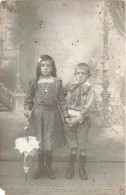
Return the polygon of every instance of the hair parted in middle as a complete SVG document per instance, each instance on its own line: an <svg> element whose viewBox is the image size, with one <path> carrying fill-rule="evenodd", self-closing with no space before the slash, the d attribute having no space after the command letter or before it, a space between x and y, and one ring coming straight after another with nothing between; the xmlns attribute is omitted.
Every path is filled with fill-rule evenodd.
<svg viewBox="0 0 126 195"><path fill-rule="evenodd" d="M52 77L56 77L57 76L56 73L56 68L55 63L53 59L53 58L48 55L41 55L39 59L41 59L41 61L51 61L52 65L52 70L51 75ZM36 79L39 80L39 78L41 75L41 63L42 62L38 61L36 69Z"/></svg>
<svg viewBox="0 0 126 195"><path fill-rule="evenodd" d="M86 69L87 73L88 71L89 78L91 76L90 69L89 65L85 63L80 63L76 66L75 71L75 75L76 73L76 69L78 68L82 69Z"/></svg>

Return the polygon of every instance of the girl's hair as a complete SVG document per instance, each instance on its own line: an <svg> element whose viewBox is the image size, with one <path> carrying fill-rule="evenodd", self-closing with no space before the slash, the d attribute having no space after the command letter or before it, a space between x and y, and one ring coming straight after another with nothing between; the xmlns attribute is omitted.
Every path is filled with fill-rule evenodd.
<svg viewBox="0 0 126 195"><path fill-rule="evenodd" d="M57 76L56 73L56 68L55 63L52 57L51 57L47 55L41 55L40 58L42 61L51 61L52 65L52 70L51 75L52 77L56 77ZM37 63L36 72L36 78L38 82L40 75L41 77L41 63L39 62Z"/></svg>

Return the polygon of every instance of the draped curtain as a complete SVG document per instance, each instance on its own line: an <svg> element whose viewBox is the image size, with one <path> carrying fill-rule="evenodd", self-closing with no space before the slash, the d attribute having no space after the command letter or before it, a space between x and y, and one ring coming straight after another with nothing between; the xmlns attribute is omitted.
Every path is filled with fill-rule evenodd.
<svg viewBox="0 0 126 195"><path fill-rule="evenodd" d="M113 21L114 25L118 32L121 36L123 38L125 38L125 2L121 0L107 0L106 3L107 6ZM123 78L121 90L120 95L121 98L125 98L125 78ZM123 104L125 103L123 102L122 102Z"/></svg>
<svg viewBox="0 0 126 195"><path fill-rule="evenodd" d="M121 0L107 0L106 3L107 6L109 10L110 14L112 17L112 18L114 25L118 32L119 33L121 34L124 39L125 35L125 2Z"/></svg>

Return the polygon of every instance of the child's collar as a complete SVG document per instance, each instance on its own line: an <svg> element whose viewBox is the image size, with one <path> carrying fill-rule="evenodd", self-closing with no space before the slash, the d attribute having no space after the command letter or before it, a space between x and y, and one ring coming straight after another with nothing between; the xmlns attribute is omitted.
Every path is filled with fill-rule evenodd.
<svg viewBox="0 0 126 195"><path fill-rule="evenodd" d="M87 93L87 91L91 89L91 85L87 82L86 82L82 84L80 84L76 81L72 83L68 86L68 90L72 92L73 91L79 87L80 86L82 86L83 94Z"/></svg>
<svg viewBox="0 0 126 195"><path fill-rule="evenodd" d="M38 79L38 83L48 83L46 82L50 83L54 82L54 77L50 76L48 77L40 76L39 81Z"/></svg>
<svg viewBox="0 0 126 195"><path fill-rule="evenodd" d="M83 82L82 85L91 86L89 82L87 80L84 84ZM80 84L76 81L74 83Z"/></svg>
<svg viewBox="0 0 126 195"><path fill-rule="evenodd" d="M43 79L44 78L45 79L49 79L54 77L50 76L52 75L46 76L41 75L39 78L39 79Z"/></svg>

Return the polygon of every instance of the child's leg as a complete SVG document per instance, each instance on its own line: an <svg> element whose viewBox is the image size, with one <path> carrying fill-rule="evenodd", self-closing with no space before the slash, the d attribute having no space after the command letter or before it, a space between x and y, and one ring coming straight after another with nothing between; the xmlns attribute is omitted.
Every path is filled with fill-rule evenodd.
<svg viewBox="0 0 126 195"><path fill-rule="evenodd" d="M80 150L80 157L79 161L80 159L79 170L79 174L81 179L85 180L89 179L88 178L85 168L86 158L86 153L85 149L81 149L83 150Z"/></svg>
<svg viewBox="0 0 126 195"><path fill-rule="evenodd" d="M67 123L64 124L65 129L64 127L65 131L65 135L67 143L70 149L69 165L68 166L65 177L69 179L73 177L74 175L74 165L76 160L77 144L77 135L76 128L77 130L77 125L73 126L74 127L69 127Z"/></svg>
<svg viewBox="0 0 126 195"><path fill-rule="evenodd" d="M87 149L80 149L80 155L85 156L87 156Z"/></svg>
<svg viewBox="0 0 126 195"><path fill-rule="evenodd" d="M77 134L78 139L78 143L80 150L80 155L79 162L80 160L79 167L79 174L81 179L86 180L88 179L88 177L85 169L85 165L87 153L88 136L89 128L89 127L86 121L82 122L78 127Z"/></svg>
<svg viewBox="0 0 126 195"><path fill-rule="evenodd" d="M71 178L74 176L74 166L76 159L77 148L72 148L70 154L69 164L66 174L66 178L70 179Z"/></svg>
<svg viewBox="0 0 126 195"><path fill-rule="evenodd" d="M37 170L32 177L34 178L32 179L37 179L41 177L44 173L44 150L39 149L38 152L38 166Z"/></svg>
<svg viewBox="0 0 126 195"><path fill-rule="evenodd" d="M46 174L47 174L49 178L54 179L55 179L55 175L51 167L52 165L52 152L53 151L50 150L46 151Z"/></svg>

